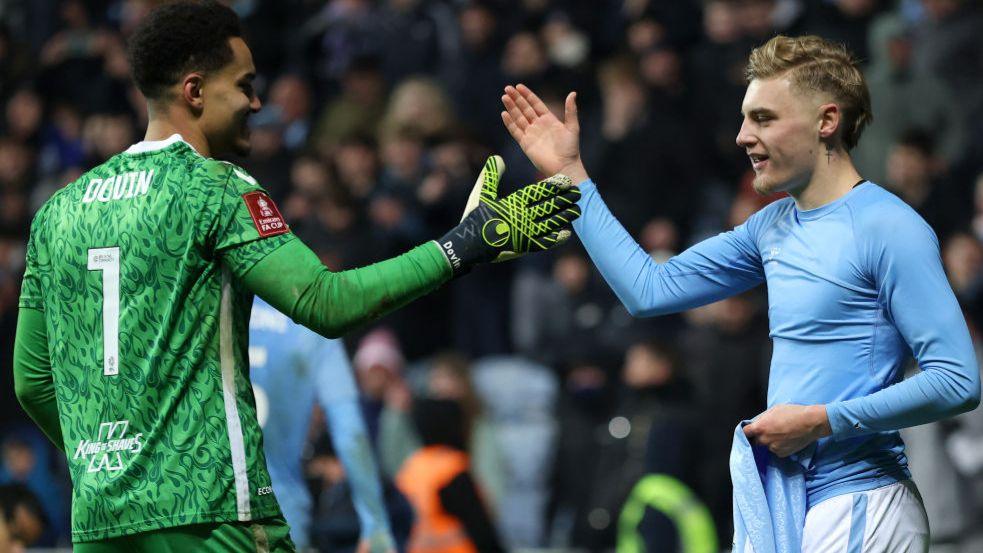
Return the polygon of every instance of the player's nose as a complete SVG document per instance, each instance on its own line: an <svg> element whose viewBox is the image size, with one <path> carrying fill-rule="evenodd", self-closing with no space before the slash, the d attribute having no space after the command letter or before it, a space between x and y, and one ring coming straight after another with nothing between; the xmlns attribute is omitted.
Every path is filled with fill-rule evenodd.
<svg viewBox="0 0 983 553"><path fill-rule="evenodd" d="M736 137L736 146L746 149L752 146L756 143L756 140L748 128L749 126L746 119L742 123L741 127Z"/></svg>
<svg viewBox="0 0 983 553"><path fill-rule="evenodd" d="M262 108L262 103L257 94L251 100L249 107L251 112L254 113L258 112Z"/></svg>

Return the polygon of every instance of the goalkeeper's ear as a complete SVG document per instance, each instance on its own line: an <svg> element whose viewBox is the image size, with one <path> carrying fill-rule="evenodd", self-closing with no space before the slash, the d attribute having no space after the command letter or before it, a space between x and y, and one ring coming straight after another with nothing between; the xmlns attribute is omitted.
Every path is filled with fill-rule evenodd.
<svg viewBox="0 0 983 553"><path fill-rule="evenodd" d="M505 170L505 164L503 158L498 155L489 156L477 178L474 186L470 194L464 211L462 215L461 222L472 211L478 207L481 197L484 196L489 199L497 199L500 179Z"/></svg>

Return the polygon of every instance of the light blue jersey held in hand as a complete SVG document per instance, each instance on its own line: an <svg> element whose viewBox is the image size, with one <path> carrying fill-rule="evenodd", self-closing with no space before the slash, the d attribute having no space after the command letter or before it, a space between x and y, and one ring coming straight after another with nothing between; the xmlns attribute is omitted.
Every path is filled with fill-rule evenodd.
<svg viewBox="0 0 983 553"><path fill-rule="evenodd" d="M301 463L315 398L325 411L333 445L346 471L361 526L361 535L383 550L392 549L392 538L384 506L378 472L359 404L358 393L349 361L341 341L327 339L295 323L257 297L254 301L250 322L249 353L252 380L256 397L258 418L263 429L264 449L274 491L286 519L292 530L291 534L299 550L306 548L311 519L312 500L304 481Z"/></svg>
<svg viewBox="0 0 983 553"><path fill-rule="evenodd" d="M834 435L819 440L806 480L810 505L840 494L869 490L911 477L898 429L930 422L973 408L980 400L980 375L966 323L942 267L937 237L923 219L900 199L875 184L865 182L830 204L811 210L799 210L791 197L769 204L733 230L700 242L662 265L651 260L606 208L593 182L581 183L583 216L573 225L598 269L628 310L635 316L652 316L685 310L725 298L767 282L770 332L774 347L769 380L768 404L825 404ZM913 353L923 372L903 381L903 366Z"/></svg>

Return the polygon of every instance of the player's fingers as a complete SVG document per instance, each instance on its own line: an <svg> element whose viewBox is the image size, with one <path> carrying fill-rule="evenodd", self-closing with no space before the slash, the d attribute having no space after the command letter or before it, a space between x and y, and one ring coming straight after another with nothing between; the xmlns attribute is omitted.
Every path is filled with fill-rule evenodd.
<svg viewBox="0 0 983 553"><path fill-rule="evenodd" d="M568 94L565 103L564 125L569 131L575 134L579 134L579 124L578 111L576 103L576 92L572 92Z"/></svg>
<svg viewBox="0 0 983 553"><path fill-rule="evenodd" d="M754 439L757 435L757 427L755 423L752 423L744 426L743 431L745 435L748 439Z"/></svg>
<svg viewBox="0 0 983 553"><path fill-rule="evenodd" d="M511 135L517 142L521 142L521 139L524 133L519 128L516 122L515 122L507 111L502 111L501 116L504 124L506 128Z"/></svg>
<svg viewBox="0 0 983 553"><path fill-rule="evenodd" d="M507 112L520 130L523 131L528 127L529 122L521 110L517 105L514 98L510 95L503 95L502 100Z"/></svg>
<svg viewBox="0 0 983 553"><path fill-rule="evenodd" d="M521 94L517 94L513 99L523 114L530 123L536 120L539 116L536 110L532 106L527 98ZM524 87L524 85L519 85Z"/></svg>
<svg viewBox="0 0 983 553"><path fill-rule="evenodd" d="M523 84L519 83L516 88L519 93L523 98L532 108L537 115L545 115L550 112L545 103L529 88Z"/></svg>

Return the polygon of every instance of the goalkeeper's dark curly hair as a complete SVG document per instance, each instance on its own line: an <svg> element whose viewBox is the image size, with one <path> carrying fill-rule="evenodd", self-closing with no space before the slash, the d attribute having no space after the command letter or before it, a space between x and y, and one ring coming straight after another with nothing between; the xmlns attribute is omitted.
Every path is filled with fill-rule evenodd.
<svg viewBox="0 0 983 553"><path fill-rule="evenodd" d="M176 83L185 74L192 71L210 72L219 69L232 61L233 53L228 43L229 38L242 36L242 29L237 15L229 8L213 0L195 1L183 0L161 6L148 15L131 36L128 45L128 56L135 84L148 100L158 100L163 98L168 88Z"/></svg>

